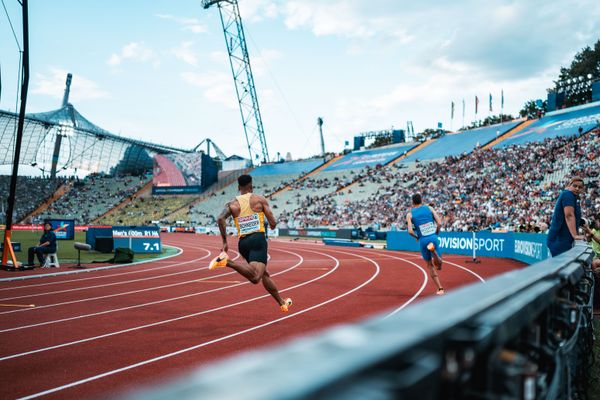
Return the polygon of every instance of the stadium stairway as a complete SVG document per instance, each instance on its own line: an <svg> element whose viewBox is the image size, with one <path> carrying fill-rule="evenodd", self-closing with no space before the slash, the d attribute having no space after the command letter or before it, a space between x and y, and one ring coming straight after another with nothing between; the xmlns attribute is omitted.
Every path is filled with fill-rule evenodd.
<svg viewBox="0 0 600 400"><path fill-rule="evenodd" d="M338 155L325 163L319 166L293 182L289 185L282 188L267 196L270 199L281 193L286 191L290 189L294 184L299 183L318 173L334 163L345 156L343 155Z"/></svg>
<svg viewBox="0 0 600 400"><path fill-rule="evenodd" d="M143 194L146 194L147 192L151 192L153 182L150 180L135 193L125 199L119 204L98 217L91 221L90 225L98 224L98 222L104 218L113 214L113 213L131 203L133 199L138 197Z"/></svg>
<svg viewBox="0 0 600 400"><path fill-rule="evenodd" d="M58 187L51 196L50 196L40 204L31 212L22 218L18 223L26 223L36 216L42 213L47 210L49 206L59 199L67 193L74 187L72 181L66 181Z"/></svg>
<svg viewBox="0 0 600 400"><path fill-rule="evenodd" d="M419 144L419 145L414 147L407 152L392 160L385 164L382 168L386 168L399 162L407 157L412 154L420 150L436 141L436 139L428 140ZM339 193L353 186L361 181L367 177L363 176L353 181L347 185L336 190L335 193Z"/></svg>
<svg viewBox="0 0 600 400"><path fill-rule="evenodd" d="M512 136L537 121L537 119L533 119L531 120L527 120L517 125L502 135L499 136L482 147L485 150L489 149L495 146L499 143Z"/></svg>

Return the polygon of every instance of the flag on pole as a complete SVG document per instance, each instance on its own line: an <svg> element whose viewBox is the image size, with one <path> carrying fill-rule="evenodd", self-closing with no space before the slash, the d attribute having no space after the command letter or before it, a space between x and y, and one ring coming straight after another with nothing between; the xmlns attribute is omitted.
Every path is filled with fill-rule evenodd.
<svg viewBox="0 0 600 400"><path fill-rule="evenodd" d="M504 105L504 97L503 88L501 91L501 108L503 111Z"/></svg>
<svg viewBox="0 0 600 400"><path fill-rule="evenodd" d="M478 111L478 107L479 101L478 96L475 96L475 115L477 115Z"/></svg>
<svg viewBox="0 0 600 400"><path fill-rule="evenodd" d="M455 104L453 100L451 103L451 119L453 119L454 118Z"/></svg>
<svg viewBox="0 0 600 400"><path fill-rule="evenodd" d="M462 116L464 120L465 114L465 100L463 97L462 102Z"/></svg>
<svg viewBox="0 0 600 400"><path fill-rule="evenodd" d="M493 112L492 99L492 95L490 92L489 97L489 111L492 112Z"/></svg>

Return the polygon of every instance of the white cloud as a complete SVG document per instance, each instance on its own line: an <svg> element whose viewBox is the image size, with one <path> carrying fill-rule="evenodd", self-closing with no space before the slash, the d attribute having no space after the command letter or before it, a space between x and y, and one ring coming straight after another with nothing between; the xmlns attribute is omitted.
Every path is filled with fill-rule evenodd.
<svg viewBox="0 0 600 400"><path fill-rule="evenodd" d="M189 84L202 88L204 97L210 102L223 105L227 108L232 109L237 109L238 105L236 99L235 91L231 76L223 72L209 72L203 73L189 72L185 72L180 75L182 79Z"/></svg>
<svg viewBox="0 0 600 400"><path fill-rule="evenodd" d="M190 41L181 43L178 47L172 49L171 51L175 56L176 58L181 60L190 65L196 66L198 62L198 57L196 52L192 48L195 42L188 42Z"/></svg>
<svg viewBox="0 0 600 400"><path fill-rule="evenodd" d="M263 49L262 51L252 54L252 58L251 63L253 74L257 76L263 76L267 74L271 69L271 62L281 59L283 55L280 51L273 49Z"/></svg>
<svg viewBox="0 0 600 400"><path fill-rule="evenodd" d="M47 95L58 99L62 99L64 94L66 78L68 71L63 69L56 68L52 68L49 75L38 73L32 81L34 87L31 92L35 94ZM97 83L83 76L74 73L73 76L69 101L73 104L84 100L93 99L110 98L109 92L100 88Z"/></svg>
<svg viewBox="0 0 600 400"><path fill-rule="evenodd" d="M107 64L112 67L117 67L127 60L135 61L145 63L152 63L153 66L157 67L160 63L159 59L155 52L150 48L146 46L143 42L132 42L127 44L121 49L120 53L113 53L107 61Z"/></svg>
<svg viewBox="0 0 600 400"><path fill-rule="evenodd" d="M276 2L271 0L245 0L239 3L240 13L245 21L252 22L260 22L266 19L272 19L277 18L280 14L280 2Z"/></svg>
<svg viewBox="0 0 600 400"><path fill-rule="evenodd" d="M187 31L194 33L204 33L208 31L205 25L203 25L195 18L176 17L172 15L166 14L157 14L156 16L159 18L173 21L180 25L182 30Z"/></svg>
<svg viewBox="0 0 600 400"><path fill-rule="evenodd" d="M310 3L295 1L288 1L284 7L285 17L285 24L290 29L309 28L316 36L337 35L358 38L366 38L374 36L375 32L367 21L363 21L351 4L347 2L340 1L333 3Z"/></svg>

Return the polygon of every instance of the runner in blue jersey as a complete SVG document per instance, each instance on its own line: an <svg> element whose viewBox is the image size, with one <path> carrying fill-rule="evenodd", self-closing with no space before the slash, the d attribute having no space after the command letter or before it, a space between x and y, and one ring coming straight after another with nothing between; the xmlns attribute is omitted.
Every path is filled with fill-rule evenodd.
<svg viewBox="0 0 600 400"><path fill-rule="evenodd" d="M439 240L438 235L442 224L440 219L436 212L429 206L423 204L421 194L414 194L412 197L412 209L407 215L408 234L416 238L419 243L422 256L427 263L432 278L437 287L436 295L444 295L444 290L436 270L441 270L442 266L442 262L441 253L439 249Z"/></svg>

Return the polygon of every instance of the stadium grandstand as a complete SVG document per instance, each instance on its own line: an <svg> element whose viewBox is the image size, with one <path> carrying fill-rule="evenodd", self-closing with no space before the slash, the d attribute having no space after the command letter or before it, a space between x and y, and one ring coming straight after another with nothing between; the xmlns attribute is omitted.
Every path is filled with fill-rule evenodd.
<svg viewBox="0 0 600 400"><path fill-rule="evenodd" d="M67 398L276 400L281 399L515 399L600 400L600 139L600 61L592 77L574 79L573 98L549 89L550 113L542 100L528 102L519 119L504 118L504 89L501 114L493 117L491 92L488 119L461 130L429 129L405 137L404 130L367 131L355 137L355 148L326 152L320 116L321 153L301 159L282 158L270 159L253 80L237 0L201 0L204 9L217 6L226 41L249 157L228 156L208 138L190 150L114 134L87 120L68 100L70 74L61 109L21 115L0 109L0 167L3 173L16 161L22 175L0 175L0 222L5 236L0 283L0 399ZM165 13L155 16L180 34L206 30L197 20ZM549 240L557 220L569 239L567 249L556 255ZM118 64L139 50L141 58L154 54L133 43L112 55L110 63ZM169 53L179 61L196 66L187 41ZM16 181L15 213L7 218L5 203ZM15 134L24 118L20 158ZM385 109L387 95L373 106ZM454 121L455 101L451 101L451 126ZM455 61L443 60L444 69Z"/></svg>
<svg viewBox="0 0 600 400"><path fill-rule="evenodd" d="M45 218L74 218L80 223L89 223L109 212L112 208L130 200L132 196L152 182L152 170L157 156L162 161L165 154L191 154L195 152L133 139L111 133L95 125L82 116L73 105L68 103L63 108L47 112L28 114L25 119L23 141L21 149L20 163L25 171L39 176L35 178L19 177L20 182L28 181L18 187L18 206L15 210L15 220L40 221ZM13 158L12 146L18 118L17 114L0 110L0 149L4 149L0 155L0 165L11 165ZM3 176L1 189L3 194L8 194L8 179ZM60 193L55 193L60 187Z"/></svg>

